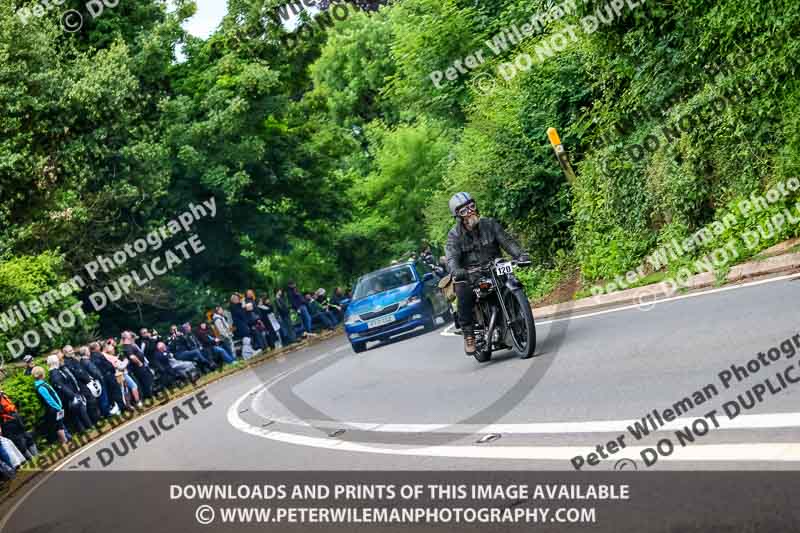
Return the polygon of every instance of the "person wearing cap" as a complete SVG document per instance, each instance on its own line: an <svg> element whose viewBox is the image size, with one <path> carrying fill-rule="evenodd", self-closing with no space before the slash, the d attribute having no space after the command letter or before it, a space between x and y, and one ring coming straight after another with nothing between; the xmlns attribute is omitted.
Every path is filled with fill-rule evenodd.
<svg viewBox="0 0 800 533"><path fill-rule="evenodd" d="M24 374L27 375L31 375L34 365L33 356L29 355L25 355L27 356L23 357L23 362L24 362L26 366L25 367Z"/></svg>

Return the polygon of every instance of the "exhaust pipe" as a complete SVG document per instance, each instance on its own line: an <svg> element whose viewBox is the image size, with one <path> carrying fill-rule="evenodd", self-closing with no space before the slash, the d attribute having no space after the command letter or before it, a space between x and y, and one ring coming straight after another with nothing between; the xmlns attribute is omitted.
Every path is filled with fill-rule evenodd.
<svg viewBox="0 0 800 533"><path fill-rule="evenodd" d="M497 307L493 307L492 313L487 330L487 341L489 349L493 349L493 335L498 313Z"/></svg>

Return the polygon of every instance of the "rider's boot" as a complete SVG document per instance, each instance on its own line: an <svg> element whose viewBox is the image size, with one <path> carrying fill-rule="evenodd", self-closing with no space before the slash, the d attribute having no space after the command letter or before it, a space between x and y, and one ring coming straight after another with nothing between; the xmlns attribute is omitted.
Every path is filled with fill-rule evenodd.
<svg viewBox="0 0 800 533"><path fill-rule="evenodd" d="M464 346L465 352L467 356L473 356L476 352L476 346L474 332L470 331L464 331Z"/></svg>

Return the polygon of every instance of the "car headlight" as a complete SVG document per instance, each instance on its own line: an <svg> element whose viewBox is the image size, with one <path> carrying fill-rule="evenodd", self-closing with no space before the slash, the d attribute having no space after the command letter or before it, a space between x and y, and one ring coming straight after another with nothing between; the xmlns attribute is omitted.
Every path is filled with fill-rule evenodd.
<svg viewBox="0 0 800 533"><path fill-rule="evenodd" d="M345 325L351 326L356 325L364 321L356 314L355 314L348 317L345 322Z"/></svg>
<svg viewBox="0 0 800 533"><path fill-rule="evenodd" d="M420 296L416 295L413 295L408 298L403 300L399 303L399 308L403 308L403 307L417 303L421 300Z"/></svg>

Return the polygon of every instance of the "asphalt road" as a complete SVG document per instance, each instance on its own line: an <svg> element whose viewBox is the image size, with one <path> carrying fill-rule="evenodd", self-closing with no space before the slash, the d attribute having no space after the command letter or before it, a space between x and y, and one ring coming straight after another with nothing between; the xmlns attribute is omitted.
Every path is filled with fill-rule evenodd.
<svg viewBox="0 0 800 533"><path fill-rule="evenodd" d="M564 483L588 472L634 483L638 502L602 512L600 527L610 531L640 531L640 524L658 516L662 529L687 523L700 532L725 521L734 528L783 515L778 530L798 522L791 499L797 488L794 474L767 473L744 479L747 470L796 470L800 464L800 336L796 307L800 294L799 279L778 279L677 297L643 310L634 306L539 322L536 356L526 361L504 352L485 365L463 355L461 339L444 327L354 354L341 335L209 385L189 398L170 403L100 439L32 485L26 493L0 509L1 531L183 531L193 527L198 502L172 498L175 483L279 483L286 475L316 483L333 475L359 482L380 482L392 476L471 475L471 480L520 474L527 483L545 476ZM677 420L637 438L632 423L655 411L664 418L678 409ZM756 390L760 401L731 420L725 408ZM734 377L731 365L741 365L748 376ZM339 524L342 531L354 532L353 523ZM645 476L641 471L662 471L661 477ZM652 463L658 447L664 453ZM753 490L764 496L754 501Z"/></svg>
<svg viewBox="0 0 800 533"><path fill-rule="evenodd" d="M480 364L463 354L461 341L444 327L354 354L342 335L207 387L208 407L179 420L180 425L122 455L124 434L159 418L173 420L168 406L85 450L64 468L139 470L452 470L573 469L572 458L581 455L586 463L601 443L607 458L594 465L582 464L583 470L606 470L634 465L617 463L622 458L634 460L638 469L796 469L800 463L800 387L775 376L800 360L786 352L753 373L725 389L719 373L742 364L799 333L797 306L800 288L798 280L784 280L703 293L659 303L646 312L635 307L539 323L536 356L524 361L509 352L496 354L489 364ZM682 404L679 420L639 440L626 428L655 409L662 413L687 396L695 405ZM731 421L722 406L759 383L766 389L760 402ZM674 445L673 453L646 467L640 452L666 438ZM674 432L692 426L694 443ZM785 377L800 379L800 369L792 368ZM500 436L491 442L476 442L490 433ZM605 447L613 439L619 449Z"/></svg>

